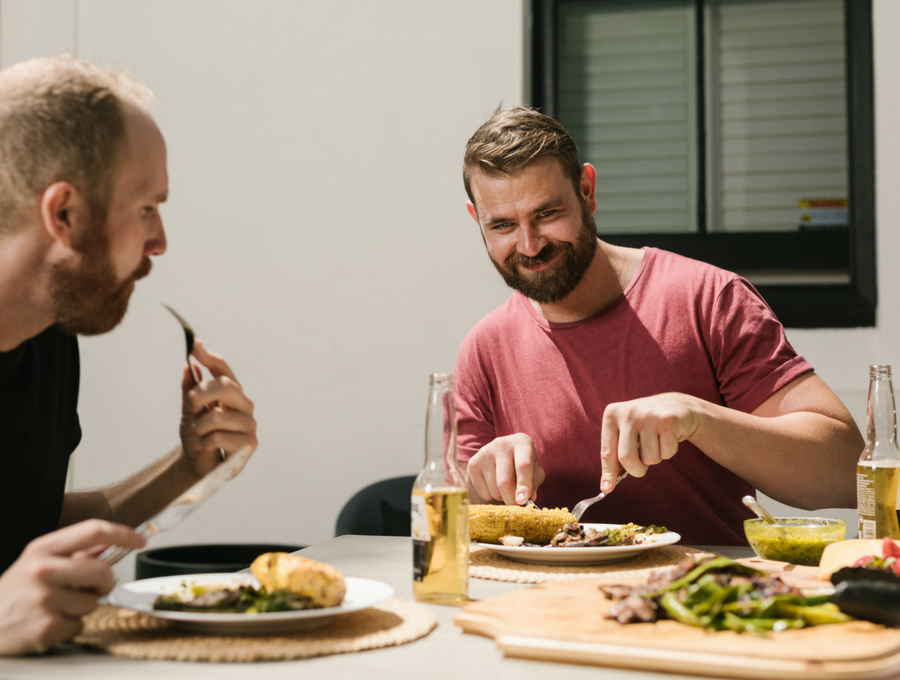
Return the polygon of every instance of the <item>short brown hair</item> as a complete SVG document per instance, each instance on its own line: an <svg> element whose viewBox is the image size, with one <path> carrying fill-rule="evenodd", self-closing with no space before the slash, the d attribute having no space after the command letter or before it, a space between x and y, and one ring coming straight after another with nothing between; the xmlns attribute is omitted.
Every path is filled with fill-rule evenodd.
<svg viewBox="0 0 900 680"><path fill-rule="evenodd" d="M32 59L12 66L0 72L0 234L14 230L20 224L26 206L40 196L48 186L58 181L68 181L85 196L95 221L104 222L110 198L116 169L126 153L127 138L124 101L147 107L152 99L150 91L123 74L110 72L93 65L64 56Z"/></svg>
<svg viewBox="0 0 900 680"><path fill-rule="evenodd" d="M559 122L535 110L524 107L515 107L504 110L497 110L492 117L477 130L467 143L464 160L463 179L468 198L475 204L470 184L472 176L476 171L495 176L512 174L524 168L540 158L549 156L556 157L560 162L564 173L573 183L577 192L580 186L581 164L574 140Z"/></svg>

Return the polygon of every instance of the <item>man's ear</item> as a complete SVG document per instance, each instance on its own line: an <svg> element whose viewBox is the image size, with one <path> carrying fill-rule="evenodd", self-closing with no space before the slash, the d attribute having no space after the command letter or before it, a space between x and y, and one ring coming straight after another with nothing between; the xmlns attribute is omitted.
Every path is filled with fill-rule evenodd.
<svg viewBox="0 0 900 680"><path fill-rule="evenodd" d="M471 201L467 201L467 209L469 213L476 222L481 226L478 218L477 211L474 205Z"/></svg>
<svg viewBox="0 0 900 680"><path fill-rule="evenodd" d="M41 197L40 210L43 225L49 236L66 248L71 248L83 238L83 232L88 214L86 202L75 187L70 182L58 181L47 187Z"/></svg>
<svg viewBox="0 0 900 680"><path fill-rule="evenodd" d="M596 187L596 170L591 164L585 163L582 167L581 173L580 186L582 197L587 203L590 209L590 213L594 214L597 208L595 191Z"/></svg>

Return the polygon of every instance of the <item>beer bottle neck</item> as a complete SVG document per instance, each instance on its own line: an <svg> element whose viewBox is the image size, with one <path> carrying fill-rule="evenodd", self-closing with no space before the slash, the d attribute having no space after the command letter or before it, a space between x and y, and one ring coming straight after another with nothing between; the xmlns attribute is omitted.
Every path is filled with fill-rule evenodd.
<svg viewBox="0 0 900 680"><path fill-rule="evenodd" d="M465 486L456 462L457 438L456 416L451 374L433 374L431 378L431 383L426 421L425 444L425 468L433 474L433 484L456 486ZM439 483L435 478L437 477L443 478Z"/></svg>
<svg viewBox="0 0 900 680"><path fill-rule="evenodd" d="M867 438L869 446L889 447L897 451L896 432L896 412L890 372L875 372L874 367L871 375L867 411Z"/></svg>

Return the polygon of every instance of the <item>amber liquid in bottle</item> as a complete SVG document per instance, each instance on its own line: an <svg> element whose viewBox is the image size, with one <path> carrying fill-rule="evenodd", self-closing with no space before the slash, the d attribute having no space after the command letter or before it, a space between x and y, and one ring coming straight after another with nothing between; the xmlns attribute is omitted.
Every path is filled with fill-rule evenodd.
<svg viewBox="0 0 900 680"><path fill-rule="evenodd" d="M441 604L463 604L468 598L469 534L469 496L467 486L456 464L456 419L452 387L452 376L448 374L432 374L426 425L426 464L414 482L412 492L413 590L416 601Z"/></svg>
<svg viewBox="0 0 900 680"><path fill-rule="evenodd" d="M446 604L459 604L466 601L468 590L468 513L469 499L468 490L463 488L435 488L430 491L413 490L414 506L425 509L424 517L418 517L420 523L427 523L428 536L423 536L421 528L414 537L414 571L413 590L416 601Z"/></svg>

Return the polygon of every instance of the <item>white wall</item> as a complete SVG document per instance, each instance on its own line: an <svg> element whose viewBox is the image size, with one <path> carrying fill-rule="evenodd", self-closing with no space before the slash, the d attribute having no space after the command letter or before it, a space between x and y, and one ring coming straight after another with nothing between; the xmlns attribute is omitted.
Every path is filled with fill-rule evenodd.
<svg viewBox="0 0 900 680"><path fill-rule="evenodd" d="M505 288L486 260L476 228L465 211L460 168L464 142L497 105L523 102L525 15L522 0L402 0L319 2L308 0L0 0L0 67L33 55L70 51L78 57L127 70L157 92L157 117L169 144L170 201L163 210L170 245L149 279L140 282L125 323L112 334L82 341L83 379L80 410L85 434L72 474L78 487L101 485L129 474L177 443L183 337L159 302L171 304L189 320L210 348L226 355L256 405L261 447L245 471L179 529L154 539L154 544L262 540L311 544L331 537L340 507L357 489L378 478L417 472L422 462L427 374L452 370L459 342L476 320L507 297ZM900 131L893 121L898 102L890 75L900 67L900 48L889 38L900 31L900 2L875 0L879 311L876 329L790 331L789 337L864 424L868 364L900 363L898 305L900 235L893 225L892 187L900 182ZM823 513L854 519L854 511Z"/></svg>

